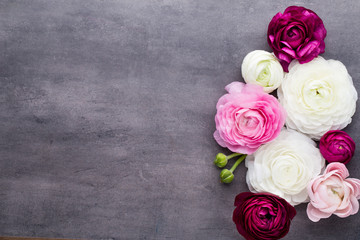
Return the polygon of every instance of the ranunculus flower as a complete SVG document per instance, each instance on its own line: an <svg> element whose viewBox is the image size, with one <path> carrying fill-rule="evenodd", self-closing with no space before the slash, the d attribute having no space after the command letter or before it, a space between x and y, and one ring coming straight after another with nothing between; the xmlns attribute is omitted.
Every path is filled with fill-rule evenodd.
<svg viewBox="0 0 360 240"><path fill-rule="evenodd" d="M288 66L293 59L297 59L301 64L309 62L320 54L324 52L325 46L324 40L327 32L322 21L314 11L302 7L294 6L290 6L282 13L280 12L275 15L269 24L268 29L268 43L273 50L275 55L279 58L286 72L288 71Z"/></svg>
<svg viewBox="0 0 360 240"><path fill-rule="evenodd" d="M260 193L256 194L248 192L244 192L236 196L234 204L236 207L233 213L233 220L236 225L238 232L248 240L270 240L279 239L285 236L288 232L290 227L291 221L297 213L294 207L293 207L283 199L272 194Z"/></svg>
<svg viewBox="0 0 360 240"><path fill-rule="evenodd" d="M355 143L353 140L346 132L338 130L332 130L334 131L329 131L325 134L323 136L320 140L319 147L321 153L325 159L329 162L340 162L346 164L350 161L354 154L355 148Z"/></svg>
<svg viewBox="0 0 360 240"><path fill-rule="evenodd" d="M216 130L214 133L214 137L218 144L229 149L234 152L246 154L251 154L257 150L261 145L274 139L278 136L285 121L286 114L276 98L264 92L260 86L238 82L232 82L224 88L229 92L222 96L219 100L216 107L217 111L215 118L216 126Z"/></svg>
<svg viewBox="0 0 360 240"><path fill-rule="evenodd" d="M284 77L284 72L282 67L280 63L276 57L271 53L261 50L256 50L247 54L243 61L241 69L243 77L246 83L250 83L255 84L262 86L265 92L269 93L278 88L280 85Z"/></svg>
<svg viewBox="0 0 360 240"><path fill-rule="evenodd" d="M285 77L284 81L278 89L278 97L280 102L287 112L286 124L288 128L295 129L317 140L329 130L339 130L345 127L349 124L356 109L357 93L354 87L351 76L348 73L346 68L340 61L330 60L326 60L321 57L317 57L311 62L304 64L300 64L295 60L289 65L289 72Z"/></svg>
<svg viewBox="0 0 360 240"><path fill-rule="evenodd" d="M299 204L308 200L307 186L312 178L320 174L324 167L325 161L322 157L320 152L313 140L306 136L293 130L284 129L275 140L262 146L252 155L247 157L245 163L248 169L246 180L251 192L269 192L283 198L293 205Z"/></svg>
<svg viewBox="0 0 360 240"><path fill-rule="evenodd" d="M360 199L360 179L348 178L349 173L346 167L343 163L335 162L328 165L323 175L318 176L311 181L308 186L308 190L310 201L307 207L307 214L310 220L316 222L323 218L327 218L334 214L342 218L358 213L359 205L358 199Z"/></svg>

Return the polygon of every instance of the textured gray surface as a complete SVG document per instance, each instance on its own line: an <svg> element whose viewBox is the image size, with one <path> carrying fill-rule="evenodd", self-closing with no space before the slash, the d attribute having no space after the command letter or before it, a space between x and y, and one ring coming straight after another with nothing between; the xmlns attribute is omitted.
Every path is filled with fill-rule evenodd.
<svg viewBox="0 0 360 240"><path fill-rule="evenodd" d="M243 164L236 172L234 182L228 186L219 183L218 176L220 171L211 164L216 153L223 150L213 140L215 105L225 85L233 81L241 81L240 66L245 55L252 50L259 49L270 50L266 42L267 26L273 15L291 5L302 5L312 9L323 19L328 32L324 57L338 59L344 63L353 77L356 88L360 89L359 57L360 3L356 0L337 1L319 0L314 3L299 1L278 1L192 0L48 1L0 1L0 235L49 237L123 239L241 239L231 221L235 194L248 190L245 181L246 168ZM360 239L360 214L343 219L334 216L315 224L308 220L304 204L295 208L298 212L286 239ZM351 177L360 178L360 147L349 166ZM346 129L359 145L360 116L358 111L351 126Z"/></svg>

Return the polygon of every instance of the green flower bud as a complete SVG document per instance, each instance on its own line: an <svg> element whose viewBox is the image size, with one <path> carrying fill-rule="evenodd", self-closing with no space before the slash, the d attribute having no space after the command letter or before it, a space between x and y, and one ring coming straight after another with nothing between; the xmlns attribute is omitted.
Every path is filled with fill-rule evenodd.
<svg viewBox="0 0 360 240"><path fill-rule="evenodd" d="M216 156L215 161L214 159L214 163L217 167L222 168L226 166L228 162L226 155L225 155L222 153L218 153Z"/></svg>
<svg viewBox="0 0 360 240"><path fill-rule="evenodd" d="M229 170L227 169L223 169L220 174L220 178L222 183L231 183L233 181L234 177L233 173Z"/></svg>

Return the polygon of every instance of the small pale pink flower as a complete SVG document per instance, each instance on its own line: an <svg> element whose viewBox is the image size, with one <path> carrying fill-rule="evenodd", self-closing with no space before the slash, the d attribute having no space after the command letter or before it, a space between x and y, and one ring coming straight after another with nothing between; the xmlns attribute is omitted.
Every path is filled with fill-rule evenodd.
<svg viewBox="0 0 360 240"><path fill-rule="evenodd" d="M264 92L261 86L250 84L246 84L239 82L232 82L224 88L229 92L220 98L217 104L217 113L215 117L216 129L213 136L220 146L229 148L231 151L246 154L252 154L263 144L275 139L279 134L285 122L286 113L275 97Z"/></svg>
<svg viewBox="0 0 360 240"><path fill-rule="evenodd" d="M342 218L344 218L357 213L359 209L359 204L358 199L360 199L360 179L348 178L349 173L346 167L343 163L335 162L329 164L325 170L324 174L313 179L308 186L308 192L310 199L307 209L307 214L310 220L316 222L323 218L327 218L334 214Z"/></svg>

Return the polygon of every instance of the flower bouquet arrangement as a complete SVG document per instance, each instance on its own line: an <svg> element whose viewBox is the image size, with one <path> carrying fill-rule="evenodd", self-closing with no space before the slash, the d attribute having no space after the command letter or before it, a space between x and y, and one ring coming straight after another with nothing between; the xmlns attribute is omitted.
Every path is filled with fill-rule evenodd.
<svg viewBox="0 0 360 240"><path fill-rule="evenodd" d="M347 133L341 130L350 124L356 108L357 93L347 69L340 61L325 59L318 55L325 52L325 39L327 32L321 19L316 13L303 7L290 6L283 13L279 12L273 17L268 26L267 41L274 53L258 50L248 53L242 62L241 73L246 83L232 82L225 87L227 93L220 98L216 106L217 112L215 117L216 127L214 137L218 144L234 152L228 156L218 153L213 163L222 169L226 166L231 158L239 157L231 168L222 170L220 174L221 183L231 183L234 178L234 170L244 159L247 169L246 181L250 191L238 194L235 199L235 209L233 213L233 219L239 233L247 239L280 239L288 233L291 221L296 215L295 205L307 203L307 215L311 221L316 222L333 214L343 218L358 212L360 195L360 180L349 177L349 173L346 165L354 155L355 143ZM277 97L268 94L277 89Z"/></svg>

